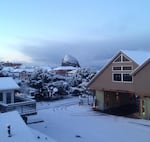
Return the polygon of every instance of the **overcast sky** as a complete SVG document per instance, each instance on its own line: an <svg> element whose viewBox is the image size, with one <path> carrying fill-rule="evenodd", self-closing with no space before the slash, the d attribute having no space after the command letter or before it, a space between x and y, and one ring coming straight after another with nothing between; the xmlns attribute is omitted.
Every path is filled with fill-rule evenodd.
<svg viewBox="0 0 150 142"><path fill-rule="evenodd" d="M65 54L69 54L77 58L81 65L82 66L95 67L95 66L99 67L120 50L150 50L150 1L148 0L0 0L0 59L7 61L17 61L47 65L56 66L61 64L61 61Z"/></svg>

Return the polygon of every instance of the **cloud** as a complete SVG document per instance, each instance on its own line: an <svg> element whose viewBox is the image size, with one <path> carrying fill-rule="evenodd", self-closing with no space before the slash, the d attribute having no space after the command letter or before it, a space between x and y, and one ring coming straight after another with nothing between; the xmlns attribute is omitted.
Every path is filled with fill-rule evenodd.
<svg viewBox="0 0 150 142"><path fill-rule="evenodd" d="M35 39L34 42L22 45L23 46L19 49L22 53L32 58L32 61L37 64L45 64L53 66L57 66L61 65L61 61L65 54L69 54L75 57L79 62L81 66L88 67L95 67L99 68L115 54L120 50L145 50L150 51L150 40L148 36L144 37L140 36L142 37L130 38L119 39L105 40L82 40L60 42L60 41L40 40L36 41Z"/></svg>

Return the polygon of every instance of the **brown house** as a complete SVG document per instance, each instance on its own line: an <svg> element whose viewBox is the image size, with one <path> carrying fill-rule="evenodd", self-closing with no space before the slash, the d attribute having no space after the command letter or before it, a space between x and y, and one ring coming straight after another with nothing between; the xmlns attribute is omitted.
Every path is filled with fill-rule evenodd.
<svg viewBox="0 0 150 142"><path fill-rule="evenodd" d="M135 78L130 74L133 72L141 65L142 65L144 61L150 57L150 55L146 52L125 51L124 51L121 51L115 55L99 72L89 83L87 87L88 87L89 90L93 90L95 93L96 98L94 107L99 110L114 113L122 114L131 113L137 110L137 102L138 100L137 93L135 90L135 86L134 82Z"/></svg>
<svg viewBox="0 0 150 142"><path fill-rule="evenodd" d="M132 73L132 75L134 78L134 90L137 95L140 96L140 115L145 118L148 119L150 119L150 85L149 87L150 81L150 58L147 60Z"/></svg>

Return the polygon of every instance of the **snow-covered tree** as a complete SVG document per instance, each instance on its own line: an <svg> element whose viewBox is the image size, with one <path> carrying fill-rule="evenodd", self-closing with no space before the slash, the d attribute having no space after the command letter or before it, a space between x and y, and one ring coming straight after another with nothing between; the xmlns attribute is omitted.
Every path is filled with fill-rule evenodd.
<svg viewBox="0 0 150 142"><path fill-rule="evenodd" d="M29 81L29 86L38 90L39 90L39 96L43 99L48 99L59 98L65 96L69 94L80 94L87 93L86 88L86 86L87 84L94 74L94 72L92 72L88 69L84 68L80 68L73 74L68 76L64 76L56 74L52 72L47 72L40 69L41 70L37 70L33 73L32 74Z"/></svg>
<svg viewBox="0 0 150 142"><path fill-rule="evenodd" d="M76 73L72 75L72 93L75 94L80 94L87 93L86 86L87 84L90 80L95 74L96 73L87 68L81 68L79 69L78 69Z"/></svg>
<svg viewBox="0 0 150 142"><path fill-rule="evenodd" d="M4 75L2 71L3 67L3 66L0 62L0 77L4 77Z"/></svg>

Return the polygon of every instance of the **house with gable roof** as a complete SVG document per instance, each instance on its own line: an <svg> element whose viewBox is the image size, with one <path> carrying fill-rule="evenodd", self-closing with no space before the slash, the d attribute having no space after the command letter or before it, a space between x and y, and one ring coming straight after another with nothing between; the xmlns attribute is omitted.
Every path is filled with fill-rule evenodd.
<svg viewBox="0 0 150 142"><path fill-rule="evenodd" d="M35 69L31 68L16 68L18 69L14 69L11 73L13 74L13 76L18 78L22 80L26 80L30 78L31 74L33 73Z"/></svg>
<svg viewBox="0 0 150 142"><path fill-rule="evenodd" d="M19 87L11 77L1 77L0 80L0 102L2 102L6 104L14 103L14 99L15 101L14 96L15 98L14 94L15 92L13 91L18 90L19 90L20 87Z"/></svg>
<svg viewBox="0 0 150 142"><path fill-rule="evenodd" d="M19 95L19 93L18 93L20 88L13 79L12 77L0 77L0 112L2 112L2 113L14 110L18 111L21 116L26 116L34 114L36 114L36 101L28 98L24 98Z"/></svg>
<svg viewBox="0 0 150 142"><path fill-rule="evenodd" d="M147 119L150 119L150 85L149 87L150 81L150 58L148 59L140 66L135 70L133 71L131 75L133 76L134 80L134 90L137 96L138 95L140 98L140 116Z"/></svg>
<svg viewBox="0 0 150 142"><path fill-rule="evenodd" d="M139 106L142 106L143 99L141 99L141 91L139 94L138 90L136 86L140 81L135 76L135 72L133 71L139 71L136 69L141 68L145 61L149 59L150 55L150 53L149 52L139 51L132 51L122 50L115 55L94 77L89 83L87 87L89 90L93 90L95 93L96 101L95 99L94 108L95 108L102 111L108 111L112 113L120 113L118 114L131 113L136 111L139 109L141 113L142 111L142 107L137 107L139 101L140 105ZM145 83L143 78L143 80L143 87Z"/></svg>

